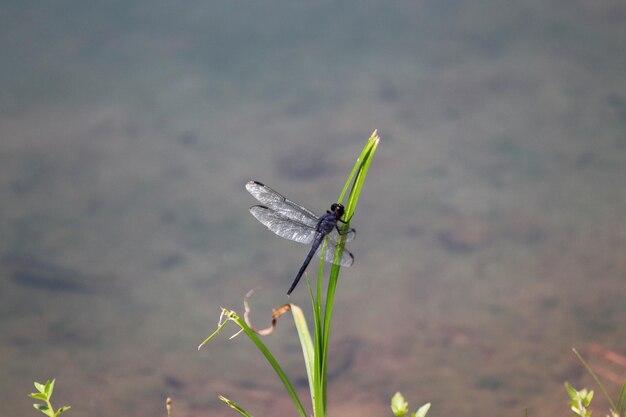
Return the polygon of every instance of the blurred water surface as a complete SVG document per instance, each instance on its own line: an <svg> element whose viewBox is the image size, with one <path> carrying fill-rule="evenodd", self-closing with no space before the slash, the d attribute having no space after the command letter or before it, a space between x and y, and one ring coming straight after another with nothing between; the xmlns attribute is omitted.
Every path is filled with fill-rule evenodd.
<svg viewBox="0 0 626 417"><path fill-rule="evenodd" d="M259 327L272 308L287 301L284 294L307 249L272 236L246 212L253 201L242 186L249 178L261 181L321 214L335 198L370 131L379 129L382 141L353 222L359 237L350 245L357 262L342 273L333 329L329 402L332 414L347 416L389 415L388 400L399 389L412 403L432 401L432 415L516 415L549 416L568 413L562 381L591 384L568 350L594 343L625 354L626 238L626 5L619 1L369 1L82 2L61 0L54 2L5 2L0 8L0 296L0 398L5 415L28 415L33 380L57 377L58 403L70 403L76 415L164 416L164 397L173 396L176 416L233 415L217 399L218 392L238 402L255 415L290 415L295 411L269 368L247 339L220 340L199 353L194 349L215 326L221 305L239 310L246 290L262 285L253 302ZM296 381L306 380L295 332L288 319L268 341ZM303 286L290 301L309 306ZM298 386L304 399L309 392L302 381Z"/></svg>

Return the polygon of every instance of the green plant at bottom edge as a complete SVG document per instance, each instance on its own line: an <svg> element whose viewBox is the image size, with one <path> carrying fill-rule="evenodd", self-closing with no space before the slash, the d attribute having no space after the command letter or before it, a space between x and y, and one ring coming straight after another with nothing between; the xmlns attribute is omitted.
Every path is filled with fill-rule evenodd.
<svg viewBox="0 0 626 417"><path fill-rule="evenodd" d="M581 417L591 417L591 412L588 408L590 404L594 394L593 390L588 391L587 389L576 390L572 385L566 382L564 384L569 396L571 400L569 404L574 415Z"/></svg>
<svg viewBox="0 0 626 417"><path fill-rule="evenodd" d="M72 407L68 406L63 406L55 411L51 403L51 399L54 388L55 379L52 379L43 384L34 381L34 385L37 390L38 391L28 394L29 397L42 402L33 404L33 407L50 417L57 417Z"/></svg>
<svg viewBox="0 0 626 417"><path fill-rule="evenodd" d="M610 407L608 417L626 417L626 380L622 385L616 403L612 400L603 384L591 367L574 347L572 350L577 357L598 385L602 393L609 403ZM584 417L591 417L591 411L589 407L594 394L593 390L588 390L584 388L580 390L576 390L571 384L565 381L565 387L571 400L569 404L575 416Z"/></svg>

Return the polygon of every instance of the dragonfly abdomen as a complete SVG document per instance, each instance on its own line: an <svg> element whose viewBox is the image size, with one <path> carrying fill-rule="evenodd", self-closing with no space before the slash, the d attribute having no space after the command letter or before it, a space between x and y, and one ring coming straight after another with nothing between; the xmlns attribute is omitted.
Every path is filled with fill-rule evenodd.
<svg viewBox="0 0 626 417"><path fill-rule="evenodd" d="M315 239L300 269L294 279L286 295L290 295L297 285L302 276L307 268L313 256L322 242L324 237L325 236L318 232L315 237Z"/></svg>

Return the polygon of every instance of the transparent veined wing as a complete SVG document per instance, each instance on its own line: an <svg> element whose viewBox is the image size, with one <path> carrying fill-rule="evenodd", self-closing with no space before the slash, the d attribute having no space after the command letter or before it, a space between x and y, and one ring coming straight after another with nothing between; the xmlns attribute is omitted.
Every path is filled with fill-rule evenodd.
<svg viewBox="0 0 626 417"><path fill-rule="evenodd" d="M284 218L293 220L299 223L315 228L319 219L319 217L309 210L286 198L279 193L267 186L257 181L250 181L246 184L246 188L250 194L265 206L281 215Z"/></svg>
<svg viewBox="0 0 626 417"><path fill-rule="evenodd" d="M345 242L349 242L352 241L356 237L356 233L355 229L351 228L349 229L341 232L344 237L345 235ZM337 242L338 242L340 236L336 229L327 235L329 239L336 243ZM341 227L340 225L340 229L341 231Z"/></svg>
<svg viewBox="0 0 626 417"><path fill-rule="evenodd" d="M323 243L319 246L316 252L316 256L324 260L329 263L334 263L346 267L348 267L352 265L354 261L354 257L349 251L344 248L341 259L339 259L339 262L335 262L334 255L335 255L336 243L330 239L326 239L326 243L324 253L322 254Z"/></svg>
<svg viewBox="0 0 626 417"><path fill-rule="evenodd" d="M316 231L314 227L296 221L290 218L285 217L280 213L269 208L269 207L257 205L250 208L249 210L252 215L269 229L279 236L294 241L305 244L309 244L313 242Z"/></svg>

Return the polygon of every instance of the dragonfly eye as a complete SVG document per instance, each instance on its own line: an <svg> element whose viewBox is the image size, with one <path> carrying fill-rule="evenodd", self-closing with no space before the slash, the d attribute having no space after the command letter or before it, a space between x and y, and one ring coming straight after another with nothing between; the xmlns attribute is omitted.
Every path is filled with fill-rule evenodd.
<svg viewBox="0 0 626 417"><path fill-rule="evenodd" d="M337 203L333 203L331 206L331 212L340 217L344 214L344 209L343 205Z"/></svg>

